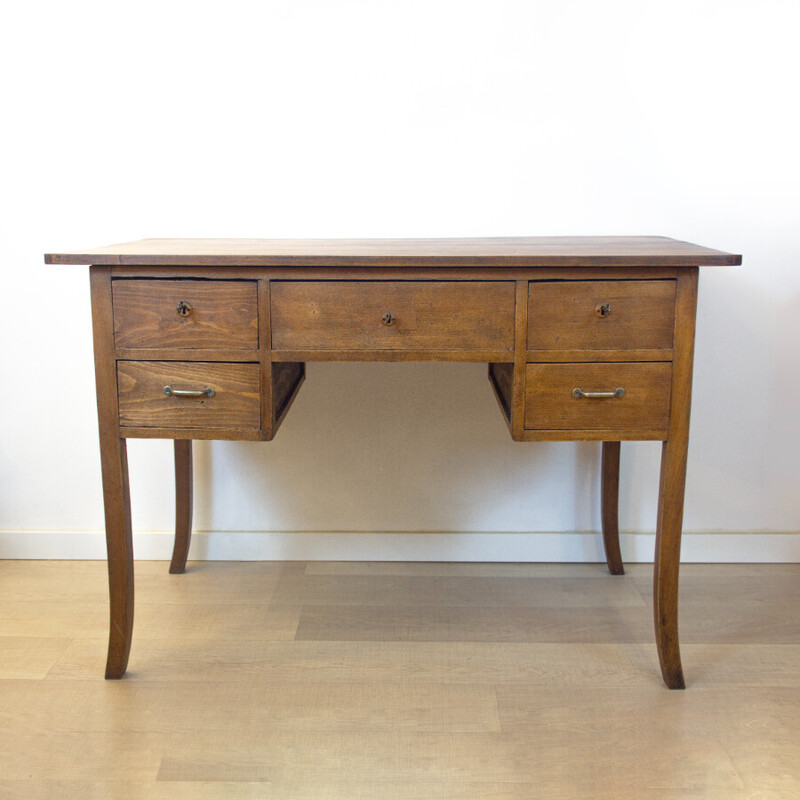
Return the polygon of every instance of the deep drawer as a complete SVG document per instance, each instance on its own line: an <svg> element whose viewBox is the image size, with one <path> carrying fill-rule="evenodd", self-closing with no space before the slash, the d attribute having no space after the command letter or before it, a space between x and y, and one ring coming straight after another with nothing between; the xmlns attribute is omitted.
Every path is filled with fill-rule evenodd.
<svg viewBox="0 0 800 800"><path fill-rule="evenodd" d="M433 282L365 281L289 281L272 283L271 294L272 347L277 350L369 350L373 349L493 351L514 349L514 283L501 281L473 282L438 281Z"/></svg>
<svg viewBox="0 0 800 800"><path fill-rule="evenodd" d="M118 348L213 348L258 349L258 336L257 290L255 281L224 281L119 279L112 282L115 343Z"/></svg>
<svg viewBox="0 0 800 800"><path fill-rule="evenodd" d="M670 363L633 363L528 364L526 370L525 403L525 428L541 430L627 430L666 431L669 415L672 367ZM622 388L621 396L605 397L586 397L586 393L611 393Z"/></svg>
<svg viewBox="0 0 800 800"><path fill-rule="evenodd" d="M259 365L247 363L165 362L158 361L119 361L117 369L120 425L129 427L258 429L260 425L260 384ZM207 392L199 396L181 396L174 391ZM170 393L164 393L167 386Z"/></svg>
<svg viewBox="0 0 800 800"><path fill-rule="evenodd" d="M527 350L612 350L616 349L669 350L673 345L676 288L674 280L636 280L632 281L591 281L531 282L529 290Z"/></svg>

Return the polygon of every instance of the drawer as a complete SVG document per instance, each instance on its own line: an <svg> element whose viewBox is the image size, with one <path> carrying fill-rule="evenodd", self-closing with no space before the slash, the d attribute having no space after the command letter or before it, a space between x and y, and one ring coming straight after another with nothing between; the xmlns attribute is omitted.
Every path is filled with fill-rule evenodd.
<svg viewBox="0 0 800 800"><path fill-rule="evenodd" d="M599 281L531 282L529 288L527 350L613 350L617 349L670 350L673 345L676 289L674 280L634 280L630 281Z"/></svg>
<svg viewBox="0 0 800 800"><path fill-rule="evenodd" d="M132 427L255 429L260 428L260 369L258 364L243 363L170 362L158 361L118 361L117 374L120 425ZM214 390L207 395L189 397L165 393L165 387L180 391Z"/></svg>
<svg viewBox="0 0 800 800"><path fill-rule="evenodd" d="M669 416L672 366L668 363L627 363L582 363L528 364L526 368L525 401L525 428L543 430L631 430L666 431ZM622 396L595 398L575 395L576 391L609 393L619 389L625 390Z"/></svg>
<svg viewBox="0 0 800 800"><path fill-rule="evenodd" d="M112 284L115 343L118 348L229 348L254 350L258 348L257 290L255 281L229 281L116 279Z"/></svg>
<svg viewBox="0 0 800 800"><path fill-rule="evenodd" d="M272 347L277 350L371 350L376 349L489 351L514 350L514 325L515 285L511 282L490 281L484 282L434 281L430 282L370 281L290 281L272 283L271 294Z"/></svg>

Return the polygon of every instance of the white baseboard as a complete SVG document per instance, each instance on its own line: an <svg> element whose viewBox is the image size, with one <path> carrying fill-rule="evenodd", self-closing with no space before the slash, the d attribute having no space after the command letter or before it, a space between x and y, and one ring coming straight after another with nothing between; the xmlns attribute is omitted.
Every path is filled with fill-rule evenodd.
<svg viewBox="0 0 800 800"><path fill-rule="evenodd" d="M547 532L527 533L505 532L366 533L230 532L194 532L190 552L190 560L258 561L263 560L521 562L600 562L605 561L600 533L590 532ZM800 563L800 535L800 531L779 533L684 533L681 560L686 563ZM37 559L70 560L103 559L107 556L104 535L99 531L74 532L58 531L0 531L0 559ZM168 560L171 556L173 537L172 532L152 531L134 533L134 558L144 560ZM646 563L653 560L654 534L624 532L620 537L623 562Z"/></svg>

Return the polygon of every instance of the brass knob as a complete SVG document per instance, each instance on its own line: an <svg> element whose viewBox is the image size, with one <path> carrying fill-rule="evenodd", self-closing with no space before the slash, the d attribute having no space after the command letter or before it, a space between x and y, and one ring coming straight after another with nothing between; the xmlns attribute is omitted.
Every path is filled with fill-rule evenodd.
<svg viewBox="0 0 800 800"><path fill-rule="evenodd" d="M597 316L601 318L605 318L609 316L611 312L611 307L609 303L603 303L596 306L595 312Z"/></svg>
<svg viewBox="0 0 800 800"><path fill-rule="evenodd" d="M193 311L193 307L189 303L184 301L180 301L177 306L176 310L178 315L184 318L188 317Z"/></svg>
<svg viewBox="0 0 800 800"><path fill-rule="evenodd" d="M386 326L391 326L396 320L395 315L391 312L385 312L381 318L381 322Z"/></svg>

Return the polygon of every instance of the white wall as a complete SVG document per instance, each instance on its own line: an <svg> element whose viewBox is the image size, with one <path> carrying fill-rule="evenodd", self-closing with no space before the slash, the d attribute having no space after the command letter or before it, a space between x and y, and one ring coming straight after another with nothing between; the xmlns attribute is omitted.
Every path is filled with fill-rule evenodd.
<svg viewBox="0 0 800 800"><path fill-rule="evenodd" d="M661 234L745 254L742 268L708 268L701 277L692 432L685 523L686 533L744 532L721 557L799 558L800 368L800 206L799 4L790 0L563 1L501 0L324 0L112 3L27 1L5 9L0 30L1 241L2 245L0 523L0 557L38 552L65 555L66 531L98 532L102 521L86 267L44 267L41 254L154 236L311 237L596 234ZM197 528L212 531L590 531L599 529L598 444L513 444L501 419L481 365L311 364L300 396L273 444L202 443L197 446ZM171 444L133 440L130 447L135 528L161 532L172 525ZM633 534L653 531L659 444L624 444L621 526ZM487 536L479 539L478 557L514 557L515 549ZM451 537L441 557L464 558L457 536ZM565 545L553 557L592 557ZM381 557L379 546L346 552Z"/></svg>

